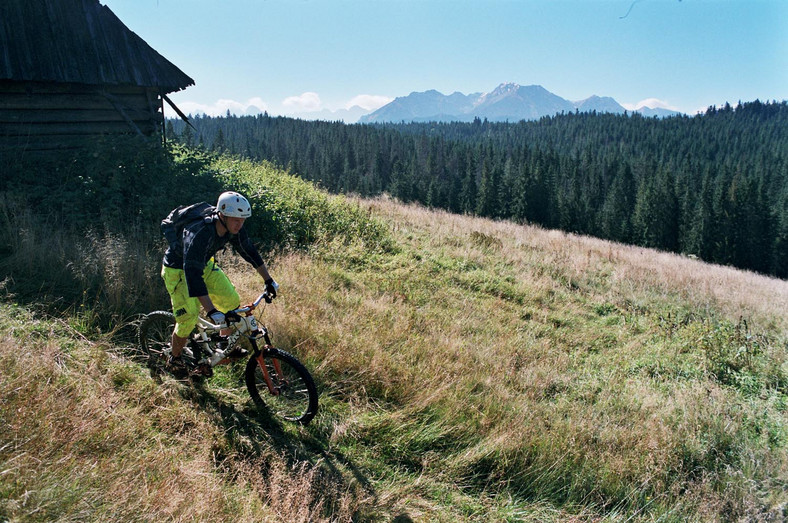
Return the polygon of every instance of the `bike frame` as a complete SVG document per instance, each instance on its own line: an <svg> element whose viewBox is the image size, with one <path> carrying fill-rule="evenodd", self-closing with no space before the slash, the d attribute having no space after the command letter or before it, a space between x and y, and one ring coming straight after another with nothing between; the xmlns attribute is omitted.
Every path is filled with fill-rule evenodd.
<svg viewBox="0 0 788 523"><path fill-rule="evenodd" d="M242 335L249 339L253 350L252 358L256 360L261 370L265 382L270 393L275 396L279 394L279 389L274 385L267 368L264 357L266 352L273 347L266 327L257 323L253 313L263 300L269 303L271 299L268 293L262 293L252 304L227 312L234 313L242 318L238 322L222 324L214 324L201 317L198 318L196 338L192 338L210 352L211 357L215 351L211 350L209 333L219 333L223 330L232 329L233 331L228 337L228 347ZM283 376L278 360L273 357L272 362L278 375ZM257 339L262 339L265 343L262 350L258 346ZM227 359L223 359L215 364L222 364Z"/></svg>

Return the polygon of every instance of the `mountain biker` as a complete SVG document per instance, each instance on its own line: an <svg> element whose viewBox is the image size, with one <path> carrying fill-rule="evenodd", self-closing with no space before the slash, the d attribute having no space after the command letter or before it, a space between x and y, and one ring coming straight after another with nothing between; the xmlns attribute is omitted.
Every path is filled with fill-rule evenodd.
<svg viewBox="0 0 788 523"><path fill-rule="evenodd" d="M215 324L225 324L225 312L240 307L240 298L234 286L215 262L214 255L230 243L238 254L253 266L264 280L267 292L274 298L279 286L270 275L266 266L243 226L245 220L251 216L251 207L247 199L237 192L229 191L221 193L215 207L205 204L206 210L196 219L184 225L182 233L178 232L164 254L161 275L170 296L176 323L171 340L171 354L167 363L168 369L175 374L186 374L186 367L181 357L182 351L198 320L201 304L209 321ZM243 355L243 349L237 348L228 355L233 356ZM162 222L163 231L169 217Z"/></svg>

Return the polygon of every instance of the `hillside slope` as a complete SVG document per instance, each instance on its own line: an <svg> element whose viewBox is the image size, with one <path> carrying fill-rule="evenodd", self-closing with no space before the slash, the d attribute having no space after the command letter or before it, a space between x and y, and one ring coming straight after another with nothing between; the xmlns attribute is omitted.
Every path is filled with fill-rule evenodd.
<svg viewBox="0 0 788 523"><path fill-rule="evenodd" d="M504 521L615 518L684 520L781 518L786 504L788 407L788 282L707 264L681 257L542 229L435 212L382 199L356 201L356 206L389 225L394 246L381 252L330 239L273 260L271 270L282 286L280 299L262 313L276 343L300 356L313 371L321 391L321 413L307 429L280 425L255 412L240 382L241 368L225 369L201 388L168 380L157 384L133 358L130 344L82 339L78 315L66 320L38 321L30 311L10 304L0 308L0 424L11 429L0 434L0 520L79 520L332 521ZM260 281L232 257L221 260L246 300L260 288Z"/></svg>

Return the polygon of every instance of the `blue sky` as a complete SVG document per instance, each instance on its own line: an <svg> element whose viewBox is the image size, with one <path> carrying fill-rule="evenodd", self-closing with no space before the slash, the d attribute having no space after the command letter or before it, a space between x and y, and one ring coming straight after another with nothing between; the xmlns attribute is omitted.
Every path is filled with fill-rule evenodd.
<svg viewBox="0 0 788 523"><path fill-rule="evenodd" d="M595 95L610 96L629 109L645 103L691 113L709 106L740 101L788 99L788 0L351 0L101 0L135 33L193 78L197 84L170 97L187 113L223 114L228 110L239 115L253 106L273 114L306 118L359 105L370 111L401 95L435 89L445 94L489 92L501 83L537 84L571 101Z"/></svg>

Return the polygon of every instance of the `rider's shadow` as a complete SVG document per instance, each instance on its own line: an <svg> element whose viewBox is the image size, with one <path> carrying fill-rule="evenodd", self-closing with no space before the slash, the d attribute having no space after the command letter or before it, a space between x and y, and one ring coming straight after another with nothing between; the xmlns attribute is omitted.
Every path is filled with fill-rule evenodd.
<svg viewBox="0 0 788 523"><path fill-rule="evenodd" d="M273 415L258 407L250 400L239 408L219 397L206 386L207 382L204 378L182 380L176 389L181 397L207 414L224 435L226 445L234 455L251 462L264 462L271 451L282 458L293 470L306 462L311 467L319 467L329 480L346 492L353 489L353 482L374 505L379 499L374 487L363 470L334 446L328 445L329 434L313 434L306 428L300 430L298 437L293 437L292 430L286 430L283 422ZM148 367L151 378L159 385L172 376L157 367ZM128 350L127 356L143 365L147 365L147 359L135 347ZM222 455L223 450L217 445L215 460L219 463L229 456ZM259 474L267 474L262 467Z"/></svg>
<svg viewBox="0 0 788 523"><path fill-rule="evenodd" d="M272 450L283 459L292 470L305 463L312 467L319 467L322 473L328 476L332 483L346 487L340 490L348 491L352 487L349 475L368 499L378 500L376 491L364 472L336 448L329 448L326 437L311 434L306 428L300 430L298 438L293 436L292 430L286 431L283 423L272 414L254 405L251 400L240 409L220 398L207 388L205 381L193 380L190 385L177 387L182 398L197 406L211 417L215 424L222 428L227 445L236 455L250 461L255 461L266 456ZM217 461L225 457L217 454ZM265 474L266 470L260 470L261 474Z"/></svg>
<svg viewBox="0 0 788 523"><path fill-rule="evenodd" d="M309 455L304 455L300 445L294 444L292 438L286 434L282 422L262 408L255 406L245 406L240 412L235 406L220 399L206 387L206 379L201 377L195 378L180 378L177 390L182 399L199 407L203 412L207 413L216 425L222 427L226 438L231 435L230 446L244 457L258 457L263 455L265 449L259 442L265 441L292 464L304 461L312 461ZM163 384L171 375L157 367L147 367L151 379L159 385Z"/></svg>

